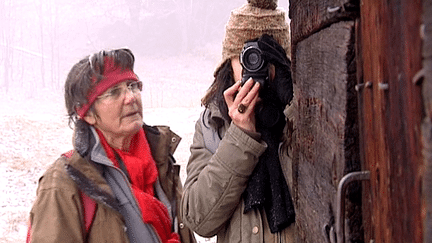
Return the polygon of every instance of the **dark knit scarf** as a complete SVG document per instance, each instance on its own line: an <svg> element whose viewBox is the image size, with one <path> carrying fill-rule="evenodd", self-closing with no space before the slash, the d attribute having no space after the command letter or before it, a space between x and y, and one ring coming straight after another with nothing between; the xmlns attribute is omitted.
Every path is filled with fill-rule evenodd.
<svg viewBox="0 0 432 243"><path fill-rule="evenodd" d="M262 87L260 95L263 102L256 107L256 125L257 131L261 133L262 139L267 143L268 147L260 157L259 161L250 178L246 189L243 195L245 204L245 213L253 209L257 209L264 208L271 232L274 233L281 231L295 221L295 214L294 207L287 183L283 174L279 159L279 145L285 124L285 120L283 112L286 105L291 101L293 94L293 90L291 77L290 62L287 58L285 53L278 43L268 35L264 35L257 41L267 60L276 66L276 74L274 80L270 81L266 87Z"/></svg>
<svg viewBox="0 0 432 243"><path fill-rule="evenodd" d="M274 233L281 231L295 221L295 215L293 203L291 197L280 163L278 150L281 137L285 123L285 119L280 119L274 127L266 127L262 121L257 123L257 131L261 133L262 139L267 143L268 147L260 157L259 161L250 178L246 189L243 195L245 203L245 213L252 209L258 209L264 207L271 232ZM271 110L276 111L272 108L264 108L263 113L269 114ZM283 116L282 112L270 114L272 116Z"/></svg>

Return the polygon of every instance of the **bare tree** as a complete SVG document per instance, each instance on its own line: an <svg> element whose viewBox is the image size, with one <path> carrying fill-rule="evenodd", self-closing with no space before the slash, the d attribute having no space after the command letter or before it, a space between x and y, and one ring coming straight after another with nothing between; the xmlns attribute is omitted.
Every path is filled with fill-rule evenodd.
<svg viewBox="0 0 432 243"><path fill-rule="evenodd" d="M35 3L37 6L37 13L39 21L40 41L40 52L43 57L44 55L44 21L43 16L44 18L43 7L43 1L41 0ZM42 88L45 88L45 65L44 58L41 58L41 64L40 62L41 68L41 80Z"/></svg>
<svg viewBox="0 0 432 243"><path fill-rule="evenodd" d="M129 10L130 14L130 21L131 26L136 26L137 29L140 30L140 14L142 3L142 1L140 0L125 0Z"/></svg>
<svg viewBox="0 0 432 243"><path fill-rule="evenodd" d="M2 43L1 41L2 49L2 54L3 72L3 86L8 93L9 88L12 70L11 58L13 54L11 48L12 39L11 24L11 17L12 13L11 8L11 0L5 0L0 2L0 13L2 32L1 30Z"/></svg>
<svg viewBox="0 0 432 243"><path fill-rule="evenodd" d="M59 82L59 74L60 70L59 61L59 50L60 48L58 44L59 42L58 28L59 22L59 8L56 0L47 6L47 15L46 13L48 23L47 26L46 31L48 34L49 39L50 55L50 69L51 83L52 87L58 88L60 83Z"/></svg>

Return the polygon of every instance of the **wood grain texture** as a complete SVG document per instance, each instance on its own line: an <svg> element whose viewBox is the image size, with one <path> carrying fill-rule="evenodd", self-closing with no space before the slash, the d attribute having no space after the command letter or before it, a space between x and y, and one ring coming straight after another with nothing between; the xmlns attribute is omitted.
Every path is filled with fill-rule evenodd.
<svg viewBox="0 0 432 243"><path fill-rule="evenodd" d="M334 224L335 208L335 196L339 181L346 173L360 169L360 163L358 147L357 104L356 95L354 87L356 83L356 67L354 57L354 21L343 21L332 25L298 43L296 47L296 64L294 92L296 96L295 100L297 108L298 116L295 120L295 138L293 169L298 232L299 242L327 242L322 229L326 225ZM362 239L363 234L360 228L361 220L358 196L348 208L348 218L357 213L357 218L349 222L347 232L360 232L355 237ZM358 187L350 190L357 190L359 195Z"/></svg>
<svg viewBox="0 0 432 243"><path fill-rule="evenodd" d="M292 41L293 45L328 26L339 21L349 19L354 19L358 16L359 10L359 1L357 0L314 0L290 0L289 16L291 20Z"/></svg>
<svg viewBox="0 0 432 243"><path fill-rule="evenodd" d="M423 48L422 50L424 75L418 84L422 84L422 94L426 117L422 120L422 135L423 149L422 153L424 162L424 169L423 188L422 192L424 197L424 203L422 212L424 233L424 242L432 242L432 0L425 0L423 3L423 13L422 17L423 21Z"/></svg>
<svg viewBox="0 0 432 243"><path fill-rule="evenodd" d="M412 78L417 71L421 69L421 40L419 34L421 5L419 0L386 1L382 0L363 0L361 7L361 40L359 44L362 51L362 82L371 84L369 88L362 89L360 101L361 125L361 152L364 156L364 169L371 172L370 187L365 187L370 197L365 201L364 207L371 211L365 219L364 225L372 227L367 231L366 242L372 239L376 242L422 242L421 197L421 171L422 171L420 126L422 114L422 108L420 88L412 83Z"/></svg>

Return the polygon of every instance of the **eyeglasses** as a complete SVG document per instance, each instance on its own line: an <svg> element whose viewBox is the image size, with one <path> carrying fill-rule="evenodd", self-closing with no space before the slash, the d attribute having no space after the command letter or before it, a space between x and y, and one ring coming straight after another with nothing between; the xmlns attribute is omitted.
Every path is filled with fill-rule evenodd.
<svg viewBox="0 0 432 243"><path fill-rule="evenodd" d="M97 99L101 100L112 101L116 101L120 99L127 91L131 91L134 95L138 94L142 91L143 85L141 81L134 81L126 84L126 89L125 86L116 86L110 89L103 94L99 96L98 97Z"/></svg>

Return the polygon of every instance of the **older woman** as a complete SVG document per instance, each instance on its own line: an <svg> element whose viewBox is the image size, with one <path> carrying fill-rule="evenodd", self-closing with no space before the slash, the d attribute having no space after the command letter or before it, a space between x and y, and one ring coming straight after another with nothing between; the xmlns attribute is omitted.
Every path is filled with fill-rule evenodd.
<svg viewBox="0 0 432 243"><path fill-rule="evenodd" d="M193 235L183 224L177 209L182 190L179 175L179 165L175 164L172 154L181 139L165 126L153 127L143 124L141 94L142 84L133 70L134 56L128 48L109 51L102 51L85 58L72 67L65 84L65 101L70 120L75 126L73 142L74 149L60 157L41 177L37 191L37 196L30 214L31 228L28 239L34 242L194 242Z"/></svg>

